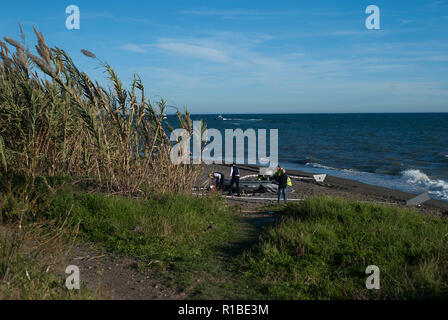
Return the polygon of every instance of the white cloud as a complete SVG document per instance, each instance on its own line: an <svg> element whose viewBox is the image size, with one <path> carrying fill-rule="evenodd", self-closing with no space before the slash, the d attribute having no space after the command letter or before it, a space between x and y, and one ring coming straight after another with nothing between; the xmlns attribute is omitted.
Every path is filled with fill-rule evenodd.
<svg viewBox="0 0 448 320"><path fill-rule="evenodd" d="M235 103L236 96L240 104L249 104L273 102L278 97L286 102L300 101L312 104L322 104L325 99L337 99L342 103L347 100L355 105L378 95L389 98L392 104L400 99L412 99L421 102L432 96L446 97L448 93L441 88L445 83L438 70L434 75L419 74L425 67L424 62L430 61L439 62L446 61L447 57L443 54L445 47L439 44L437 48L424 42L411 42L363 43L327 52L323 51L313 51L299 45L279 51L273 44L277 39L266 35L228 32L210 32L205 35L196 37L162 38L151 44L143 44L127 47L128 50L143 51L149 47L166 56L167 52L174 55L176 66L170 65L170 57L167 64L157 65L158 70L139 70L147 74L156 87L165 89L164 95L172 97L180 101L200 101L205 105L211 97L223 104ZM355 34L343 31L332 31L330 35ZM203 98L197 98L202 92Z"/></svg>
<svg viewBox="0 0 448 320"><path fill-rule="evenodd" d="M271 70L274 68L283 68L283 62L275 56L270 56L261 52L259 46L273 38L267 35L255 34L247 35L239 33L220 32L218 33L212 33L206 37L191 37L187 38L171 39L166 38L158 40L153 46L158 49L166 51L188 58L196 58L235 68L240 71L252 68L267 68Z"/></svg>
<svg viewBox="0 0 448 320"><path fill-rule="evenodd" d="M135 44L130 43L122 46L121 49L125 50L126 51L141 53L145 53L146 52L142 46Z"/></svg>
<svg viewBox="0 0 448 320"><path fill-rule="evenodd" d="M158 48L182 55L191 56L208 60L221 63L229 63L230 59L228 55L224 52L220 50L209 47L191 44L179 42L170 42L160 41L154 45Z"/></svg>
<svg viewBox="0 0 448 320"><path fill-rule="evenodd" d="M439 0L432 2L427 5L430 9L435 9L445 4L445 1L443 0Z"/></svg>
<svg viewBox="0 0 448 320"><path fill-rule="evenodd" d="M415 61L419 61L436 62L447 62L448 60L448 56L446 55L429 55L427 56L422 56L418 58L412 59ZM410 58L409 60L411 60Z"/></svg>
<svg viewBox="0 0 448 320"><path fill-rule="evenodd" d="M186 10L179 13L187 15L208 16L217 16L225 18L239 18L237 17L246 18L270 18L280 16L290 15L294 15L298 13L297 11L268 11L246 10L230 10L208 9L199 9L195 10Z"/></svg>

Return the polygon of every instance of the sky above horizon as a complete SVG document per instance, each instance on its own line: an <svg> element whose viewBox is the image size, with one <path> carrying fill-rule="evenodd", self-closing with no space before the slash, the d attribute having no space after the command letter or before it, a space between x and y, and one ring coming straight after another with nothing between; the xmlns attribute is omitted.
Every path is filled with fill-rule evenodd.
<svg viewBox="0 0 448 320"><path fill-rule="evenodd" d="M15 1L4 5L0 14L0 35L19 39L18 21L22 24L29 44L34 46L36 38L32 30L33 25L45 35L48 45L61 47L69 53L80 68L96 80L105 83L105 76L98 62L81 55L80 49L90 50L116 70L126 86L130 85L134 72L139 74L151 99L165 98L171 106L186 107L194 114L345 112L448 112L448 0L388 1L384 0L258 1L229 0L215 1L90 1L81 0L59 1L40 0L23 2ZM368 30L364 23L368 16L365 12L367 5L377 5L381 11L381 30ZM81 12L81 30L68 30L65 25L67 15L64 11L68 5L77 5Z"/></svg>

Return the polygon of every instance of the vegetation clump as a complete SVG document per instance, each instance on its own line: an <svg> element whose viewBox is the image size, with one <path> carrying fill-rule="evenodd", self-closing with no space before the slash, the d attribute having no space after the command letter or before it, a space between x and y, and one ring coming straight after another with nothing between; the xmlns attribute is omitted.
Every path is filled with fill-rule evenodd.
<svg viewBox="0 0 448 320"><path fill-rule="evenodd" d="M152 192L181 192L191 189L198 174L198 168L193 166L180 166L172 164L170 157L172 146L169 136L171 128L166 119L167 104L163 99L154 105L146 98L144 85L136 74L129 89L125 88L115 72L107 63L102 63L91 51L81 50L88 58L97 59L104 68L110 85L105 87L94 81L77 67L71 58L63 49L48 47L42 34L35 30L38 41L35 56L28 48L22 31L22 43L6 37L4 42L0 41L0 172L12 171L22 173L32 179L39 177L69 176L75 180L88 181L99 189L130 195L142 195ZM183 114L177 110L180 126L191 131L192 124L188 111Z"/></svg>
<svg viewBox="0 0 448 320"><path fill-rule="evenodd" d="M298 204L289 204L281 209L282 220L265 233L257 246L247 253L239 260L238 268L244 270L245 276L251 282L267 297L274 299L409 299L448 298L448 220L439 217L421 214L415 211L389 206L365 203L337 198L322 198L318 197L305 200ZM365 285L367 277L366 268L371 265L379 266L380 272L380 290L367 290Z"/></svg>

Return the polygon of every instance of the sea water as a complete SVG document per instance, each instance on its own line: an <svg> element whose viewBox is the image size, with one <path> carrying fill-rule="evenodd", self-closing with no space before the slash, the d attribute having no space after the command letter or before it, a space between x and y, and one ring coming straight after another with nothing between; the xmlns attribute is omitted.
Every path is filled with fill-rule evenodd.
<svg viewBox="0 0 448 320"><path fill-rule="evenodd" d="M413 193L427 192L434 198L448 201L448 113L420 113L408 114L399 114L234 114L223 114L221 119L214 115L192 115L193 120L204 120L209 128L219 129L224 134L224 129L278 129L279 142L279 162L285 168L302 170L312 173L324 173L336 176L360 181L365 183Z"/></svg>

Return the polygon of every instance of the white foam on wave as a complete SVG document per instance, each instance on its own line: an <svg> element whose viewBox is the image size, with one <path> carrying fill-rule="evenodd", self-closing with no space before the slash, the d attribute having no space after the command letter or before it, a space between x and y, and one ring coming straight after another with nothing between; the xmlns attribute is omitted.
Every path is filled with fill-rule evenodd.
<svg viewBox="0 0 448 320"><path fill-rule="evenodd" d="M354 169L342 169L328 166L324 165L314 162L309 162L305 165L307 166L320 169L330 170L339 171L350 174L360 174L363 173L359 171Z"/></svg>
<svg viewBox="0 0 448 320"><path fill-rule="evenodd" d="M323 169L330 170L339 170L339 169L328 166L323 165L318 163L313 162L309 162L305 164L307 165L305 166L309 166L311 167Z"/></svg>
<svg viewBox="0 0 448 320"><path fill-rule="evenodd" d="M448 181L440 179L432 179L426 174L417 169L409 169L401 172L399 176L394 176L358 171L354 169L340 169L324 165L314 162L309 162L304 166L310 167L313 172L322 172L344 178L357 180L365 183L403 191L417 194L420 193L427 192L431 197L448 201Z"/></svg>
<svg viewBox="0 0 448 320"><path fill-rule="evenodd" d="M432 179L424 173L417 169L409 169L401 173L403 179L409 184L419 187L428 191L428 193L442 199L448 200L448 182L441 179Z"/></svg>

